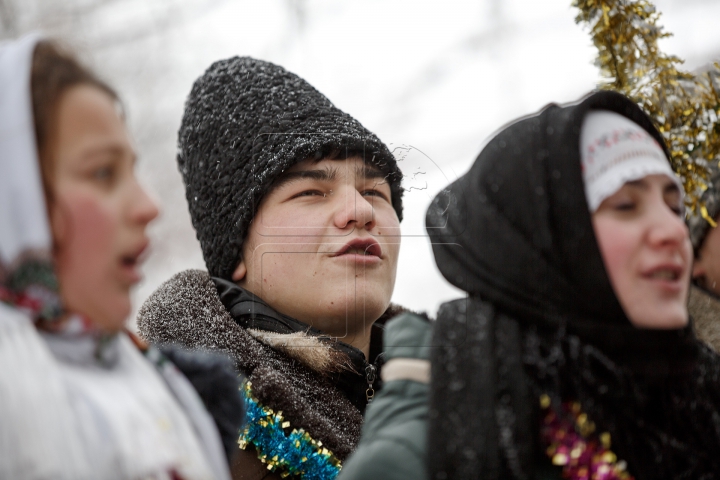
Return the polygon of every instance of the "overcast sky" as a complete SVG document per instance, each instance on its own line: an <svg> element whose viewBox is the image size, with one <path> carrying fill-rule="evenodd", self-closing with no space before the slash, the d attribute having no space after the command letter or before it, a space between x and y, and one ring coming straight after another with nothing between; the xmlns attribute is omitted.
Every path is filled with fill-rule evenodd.
<svg viewBox="0 0 720 480"><path fill-rule="evenodd" d="M277 63L305 78L343 110L356 117L402 157L401 167L413 189L406 194L402 246L394 301L412 309L435 313L439 304L460 294L438 274L424 229L424 212L435 193L467 170L490 134L512 119L536 111L547 103L573 101L593 88L600 81L588 32L574 23L575 11L568 0L425 1L417 0L56 0L0 0L0 32L4 38L39 28L58 34L74 45L121 94L129 112L129 122L140 152L139 174L163 207L163 216L152 226L153 251L145 267L146 278L135 293L136 307L170 275L187 268L205 268L189 219L180 177L175 164L176 135L185 99L193 82L213 61L236 55L249 55ZM655 3L663 14L661 22L675 37L662 42L664 50L686 59L689 70L720 56L720 2L713 0L660 0Z"/></svg>

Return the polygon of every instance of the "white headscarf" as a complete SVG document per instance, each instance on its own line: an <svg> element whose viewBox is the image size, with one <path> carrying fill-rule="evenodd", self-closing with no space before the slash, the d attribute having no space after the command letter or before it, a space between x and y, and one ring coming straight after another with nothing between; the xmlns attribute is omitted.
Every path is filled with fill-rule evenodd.
<svg viewBox="0 0 720 480"><path fill-rule="evenodd" d="M626 117L614 112L602 110L588 112L583 122L581 132L581 158L586 196L590 211L595 212L603 200L613 195L627 182L634 181L653 174L662 174L667 176L677 184L680 192L684 192L679 180L672 170L664 151L654 138L641 127Z"/></svg>
<svg viewBox="0 0 720 480"><path fill-rule="evenodd" d="M219 437L210 417L186 379L173 369L158 370L144 357L124 333L98 342L98 334L72 327L82 321L72 316L63 332L38 334L33 322L38 317L52 318L61 311L51 263L51 237L37 153L30 86L33 51L41 36L31 35L0 47L0 295L0 340L0 479L169 479L174 472L185 479L229 479ZM192 421L179 403L192 412ZM97 355L101 348L110 354Z"/></svg>
<svg viewBox="0 0 720 480"><path fill-rule="evenodd" d="M51 262L51 236L46 208L36 144L30 86L33 49L40 38L38 34L31 34L18 41L0 46L0 290L0 301L11 295L14 301L24 305L34 318L43 317L49 320L59 315L61 308L56 281Z"/></svg>
<svg viewBox="0 0 720 480"><path fill-rule="evenodd" d="M0 173L0 226L0 263L8 268L24 251L48 251L51 241L38 161L30 91L30 80L32 53L39 37L35 35L29 35L10 45L0 47Z"/></svg>

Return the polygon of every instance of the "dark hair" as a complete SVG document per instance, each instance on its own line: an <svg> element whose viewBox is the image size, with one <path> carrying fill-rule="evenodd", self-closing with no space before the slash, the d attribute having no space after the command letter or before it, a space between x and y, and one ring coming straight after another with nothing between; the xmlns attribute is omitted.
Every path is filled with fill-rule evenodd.
<svg viewBox="0 0 720 480"><path fill-rule="evenodd" d="M350 158L357 157L365 160L365 152L359 149L343 148L338 148L328 145L330 146L325 146L317 150L310 158L315 162L319 162L323 160L346 160Z"/></svg>
<svg viewBox="0 0 720 480"><path fill-rule="evenodd" d="M50 140L55 133L57 109L60 100L65 92L72 87L83 84L93 86L108 94L112 99L119 102L119 98L116 92L86 67L82 65L73 53L55 41L49 40L42 40L37 43L34 51L31 74L31 91L34 125L38 155L41 169L43 184L47 201L51 200L50 180L52 176L52 166L50 147Z"/></svg>

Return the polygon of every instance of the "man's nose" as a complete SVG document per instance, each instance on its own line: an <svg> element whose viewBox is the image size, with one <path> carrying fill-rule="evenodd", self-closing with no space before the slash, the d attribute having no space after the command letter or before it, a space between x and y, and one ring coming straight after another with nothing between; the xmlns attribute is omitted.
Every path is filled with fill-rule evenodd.
<svg viewBox="0 0 720 480"><path fill-rule="evenodd" d="M372 204L355 187L349 187L344 189L342 194L338 200L338 209L335 215L335 219L334 223L337 228L344 229L351 225L369 230L373 228L375 224L374 210Z"/></svg>

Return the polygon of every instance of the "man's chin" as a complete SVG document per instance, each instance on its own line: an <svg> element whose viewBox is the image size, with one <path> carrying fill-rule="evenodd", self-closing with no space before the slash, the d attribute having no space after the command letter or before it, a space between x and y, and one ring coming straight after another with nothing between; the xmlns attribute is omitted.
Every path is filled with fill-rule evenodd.
<svg viewBox="0 0 720 480"><path fill-rule="evenodd" d="M334 302L330 311L330 316L339 319L356 322L371 323L375 322L387 310L387 302L370 299L359 298L352 302Z"/></svg>

